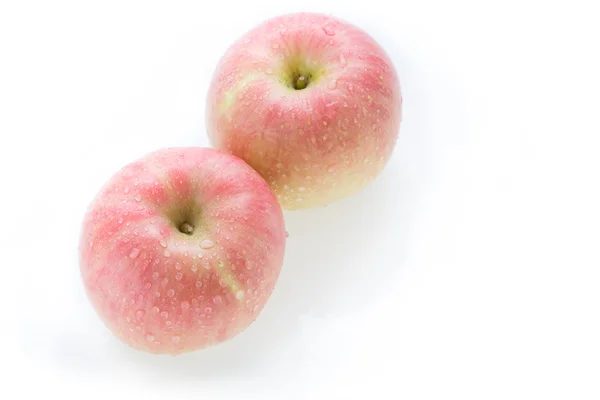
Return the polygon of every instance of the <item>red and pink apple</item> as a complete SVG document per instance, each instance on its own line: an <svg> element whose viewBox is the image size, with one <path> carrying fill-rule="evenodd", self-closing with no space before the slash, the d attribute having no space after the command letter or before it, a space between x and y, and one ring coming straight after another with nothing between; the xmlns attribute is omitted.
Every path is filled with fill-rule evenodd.
<svg viewBox="0 0 600 400"><path fill-rule="evenodd" d="M124 342L138 349L156 353L176 354L201 348L224 341L242 331L254 321L272 292L280 271L284 252L285 234L282 212L270 188L258 173L237 157L215 150L199 148L161 150L125 167L107 183L92 203L85 217L80 245L80 265L85 288L94 307L111 331Z"/></svg>
<svg viewBox="0 0 600 400"><path fill-rule="evenodd" d="M309 13L299 13L271 19L247 33L230 47L217 66L207 98L207 128L212 144L243 159L264 177L285 209L296 209L324 205L358 191L370 182L381 172L391 155L397 139L401 118L401 96L398 77L390 59L373 38L359 28L333 17Z"/></svg>

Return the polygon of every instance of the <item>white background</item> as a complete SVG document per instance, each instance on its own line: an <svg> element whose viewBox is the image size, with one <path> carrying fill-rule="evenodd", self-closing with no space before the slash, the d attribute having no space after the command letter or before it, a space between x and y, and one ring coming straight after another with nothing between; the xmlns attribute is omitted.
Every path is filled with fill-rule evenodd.
<svg viewBox="0 0 600 400"><path fill-rule="evenodd" d="M597 13L582 1L305 0L299 1L42 1L9 0L0 2L0 222L2 390L7 399L57 395L61 398L228 399L600 399L600 123L600 72ZM162 146L208 146L204 125L205 96L215 64L231 42L268 17L301 10L331 13L366 29L390 53L401 79L404 97L404 120L395 154L383 174L363 192L325 208L285 214L289 236L284 267L276 291L256 323L234 340L207 350L177 357L148 355L130 349L111 337L91 308L80 281L77 259L79 227L86 207L101 185L121 166Z"/></svg>

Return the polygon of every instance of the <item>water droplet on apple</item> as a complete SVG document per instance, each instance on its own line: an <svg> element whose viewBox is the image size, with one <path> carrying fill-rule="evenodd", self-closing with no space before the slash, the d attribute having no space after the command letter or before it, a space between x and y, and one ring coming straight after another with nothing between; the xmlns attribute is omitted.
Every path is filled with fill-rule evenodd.
<svg viewBox="0 0 600 400"><path fill-rule="evenodd" d="M244 296L244 292L242 290L238 290L235 295L236 299L241 300Z"/></svg>
<svg viewBox="0 0 600 400"><path fill-rule="evenodd" d="M141 199L140 195L135 195L134 198L137 202L141 201Z"/></svg>
<svg viewBox="0 0 600 400"><path fill-rule="evenodd" d="M183 278L183 273L180 272L175 275L175 279L179 281Z"/></svg>
<svg viewBox="0 0 600 400"><path fill-rule="evenodd" d="M221 296L217 295L215 297L214 295L213 302L215 304L219 304L223 301L222 300Z"/></svg>
<svg viewBox="0 0 600 400"><path fill-rule="evenodd" d="M210 313L212 312L212 308L210 307L205 307L204 310L205 313Z"/></svg>
<svg viewBox="0 0 600 400"><path fill-rule="evenodd" d="M190 307L190 303L187 301L185 301L181 303L181 308L184 310L188 310Z"/></svg>
<svg viewBox="0 0 600 400"><path fill-rule="evenodd" d="M322 29L327 36L334 36L335 34L335 33L334 29L330 26L326 25L327 26L323 26Z"/></svg>
<svg viewBox="0 0 600 400"><path fill-rule="evenodd" d="M158 298L158 297L162 296L160 294L160 292L155 292L154 291L153 296Z"/></svg>
<svg viewBox="0 0 600 400"><path fill-rule="evenodd" d="M168 258L170 257L170 252L168 250L164 250L164 256Z"/></svg>
<svg viewBox="0 0 600 400"><path fill-rule="evenodd" d="M163 240L161 239L159 242L160 245L164 248L168 247L167 246L167 243Z"/></svg>
<svg viewBox="0 0 600 400"><path fill-rule="evenodd" d="M157 280L159 276L158 272L154 272L152 275L152 278L156 280L156 278Z"/></svg>
<svg viewBox="0 0 600 400"><path fill-rule="evenodd" d="M348 64L347 63L345 56L342 54L340 54L339 58L339 62L342 67L344 67Z"/></svg>
<svg viewBox="0 0 600 400"><path fill-rule="evenodd" d="M136 311L136 316L138 319L142 319L144 317L145 313L145 311L141 309L140 309Z"/></svg>
<svg viewBox="0 0 600 400"><path fill-rule="evenodd" d="M275 49L279 48L279 44L278 43L274 43L270 46L274 49Z"/></svg>
<svg viewBox="0 0 600 400"><path fill-rule="evenodd" d="M151 284L150 282L146 282L144 285L144 289L148 290L149 289L151 288Z"/></svg>
<svg viewBox="0 0 600 400"><path fill-rule="evenodd" d="M165 319L168 318L169 314L167 311L162 311L160 314L161 317Z"/></svg>
<svg viewBox="0 0 600 400"><path fill-rule="evenodd" d="M121 224L123 223L123 218L119 218L118 223Z"/></svg>
<svg viewBox="0 0 600 400"><path fill-rule="evenodd" d="M335 90L337 87L337 79L333 79L328 85L327 87L331 90Z"/></svg>
<svg viewBox="0 0 600 400"><path fill-rule="evenodd" d="M175 335L173 337L172 335L172 340L173 344L178 344L180 342L181 338L179 336Z"/></svg>
<svg viewBox="0 0 600 400"><path fill-rule="evenodd" d="M175 293L176 292L172 289L169 289L167 292L167 296L169 297L173 297Z"/></svg>
<svg viewBox="0 0 600 400"><path fill-rule="evenodd" d="M140 253L140 250L136 248L133 248L129 255L130 258L134 259L138 257Z"/></svg>
<svg viewBox="0 0 600 400"><path fill-rule="evenodd" d="M211 240L205 239L207 240L203 240L200 244L200 247L204 249L208 249L214 247L214 242L211 241Z"/></svg>
<svg viewBox="0 0 600 400"><path fill-rule="evenodd" d="M159 307L155 306L152 308L152 311L155 313L159 313L160 310Z"/></svg>
<svg viewBox="0 0 600 400"><path fill-rule="evenodd" d="M192 272L197 272L198 268L196 265L192 265L190 268Z"/></svg>
<svg viewBox="0 0 600 400"><path fill-rule="evenodd" d="M198 280L195 284L197 288L201 288L203 285L202 281Z"/></svg>
<svg viewBox="0 0 600 400"><path fill-rule="evenodd" d="M146 336L146 340L150 342L152 342L156 339L155 338L152 334L148 333Z"/></svg>

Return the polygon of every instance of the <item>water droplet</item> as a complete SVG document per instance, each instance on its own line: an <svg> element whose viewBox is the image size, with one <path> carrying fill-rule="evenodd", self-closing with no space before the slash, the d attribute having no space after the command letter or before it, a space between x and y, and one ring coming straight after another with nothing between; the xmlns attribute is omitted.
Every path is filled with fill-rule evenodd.
<svg viewBox="0 0 600 400"><path fill-rule="evenodd" d="M175 269L179 271L180 270L182 269L181 265L178 263L176 263L175 268ZM188 253L186 252L185 251L184 256L186 256L187 258Z"/></svg>
<svg viewBox="0 0 600 400"><path fill-rule="evenodd" d="M333 90L335 90L337 87L337 79L334 79L327 85L328 89Z"/></svg>
<svg viewBox="0 0 600 400"><path fill-rule="evenodd" d="M270 46L274 49L280 48L279 47L278 43L274 43Z"/></svg>
<svg viewBox="0 0 600 400"><path fill-rule="evenodd" d="M129 188L127 187L124 188L124 192L126 195L129 191Z"/></svg>
<svg viewBox="0 0 600 400"><path fill-rule="evenodd" d="M173 297L175 293L176 292L172 289L169 289L167 292L167 296L169 297Z"/></svg>
<svg viewBox="0 0 600 400"><path fill-rule="evenodd" d="M164 248L168 247L167 246L167 243L163 240L161 239L159 242L160 245Z"/></svg>
<svg viewBox="0 0 600 400"><path fill-rule="evenodd" d="M197 272L198 268L196 265L192 265L190 268L192 272Z"/></svg>
<svg viewBox="0 0 600 400"><path fill-rule="evenodd" d="M150 282L146 282L144 285L144 289L148 290L149 289L151 288L151 284Z"/></svg>
<svg viewBox="0 0 600 400"><path fill-rule="evenodd" d="M173 337L172 335L172 340L173 344L178 344L180 342L181 338L179 336L175 335Z"/></svg>
<svg viewBox="0 0 600 400"><path fill-rule="evenodd" d="M179 281L180 280L183 278L183 273L180 272L175 275L175 279Z"/></svg>
<svg viewBox="0 0 600 400"><path fill-rule="evenodd" d="M205 307L204 310L205 313L210 313L212 312L212 308L210 307Z"/></svg>
<svg viewBox="0 0 600 400"><path fill-rule="evenodd" d="M244 292L242 290L238 290L235 295L236 299L241 300L244 296Z"/></svg>
<svg viewBox="0 0 600 400"><path fill-rule="evenodd" d="M145 314L145 311L140 309L136 311L136 316L138 319L142 319Z"/></svg>
<svg viewBox="0 0 600 400"><path fill-rule="evenodd" d="M257 311L259 306L257 305L256 305L252 308L252 312L256 312Z"/></svg>
<svg viewBox="0 0 600 400"><path fill-rule="evenodd" d="M170 314L166 311L162 311L160 314L161 317L166 319L169 315Z"/></svg>
<svg viewBox="0 0 600 400"><path fill-rule="evenodd" d="M164 250L164 256L168 258L170 257L170 252L168 250Z"/></svg>
<svg viewBox="0 0 600 400"><path fill-rule="evenodd" d="M152 308L152 311L155 313L159 313L160 310L159 307L155 306Z"/></svg>
<svg viewBox="0 0 600 400"><path fill-rule="evenodd" d="M213 302L215 304L219 304L223 301L222 300L221 296L217 295L215 297L214 295Z"/></svg>
<svg viewBox="0 0 600 400"><path fill-rule="evenodd" d="M345 56L342 54L340 54L339 58L339 62L342 67L344 67L348 64L347 63Z"/></svg>
<svg viewBox="0 0 600 400"><path fill-rule="evenodd" d="M204 249L209 249L213 247L214 247L214 242L210 241L212 240L205 239L207 240L203 240L200 244L200 247Z"/></svg>
<svg viewBox="0 0 600 400"><path fill-rule="evenodd" d="M172 324L172 322L170 321L165 321L165 325L167 326L171 326Z"/></svg>
<svg viewBox="0 0 600 400"><path fill-rule="evenodd" d="M133 248L129 255L130 258L134 259L138 257L140 253L140 250L136 248Z"/></svg>
<svg viewBox="0 0 600 400"><path fill-rule="evenodd" d="M199 280L195 282L197 283L195 284L197 288L198 288L202 287L203 283L202 285L202 281Z"/></svg>
<svg viewBox="0 0 600 400"><path fill-rule="evenodd" d="M119 218L118 223L121 224L123 223L123 218Z"/></svg>
<svg viewBox="0 0 600 400"><path fill-rule="evenodd" d="M160 298L160 293L159 292L155 292L154 291L153 296L158 298L159 296Z"/></svg>
<svg viewBox="0 0 600 400"><path fill-rule="evenodd" d="M220 260L217 264L219 268L223 268L224 267L224 263L221 261Z"/></svg>
<svg viewBox="0 0 600 400"><path fill-rule="evenodd" d="M322 29L327 36L334 36L335 34L335 33L334 29L330 26L326 26L328 25L324 26L323 25Z"/></svg>
<svg viewBox="0 0 600 400"><path fill-rule="evenodd" d="M163 286L166 286L168 284L169 280L169 279L165 277L161 282Z"/></svg>
<svg viewBox="0 0 600 400"><path fill-rule="evenodd" d="M153 342L155 339L155 337L151 334L150 333L146 335L146 340L150 342Z"/></svg>
<svg viewBox="0 0 600 400"><path fill-rule="evenodd" d="M156 278L157 280L159 276L158 272L154 272L152 275L152 278L156 280Z"/></svg>
<svg viewBox="0 0 600 400"><path fill-rule="evenodd" d="M137 194L134 198L137 202L141 201L141 197L138 195Z"/></svg>
<svg viewBox="0 0 600 400"><path fill-rule="evenodd" d="M187 301L185 301L181 303L181 306L183 310L188 310L190 307L190 303Z"/></svg>
<svg viewBox="0 0 600 400"><path fill-rule="evenodd" d="M265 73L270 75L271 73L272 75L273 71L271 68L267 68L266 70L265 68Z"/></svg>

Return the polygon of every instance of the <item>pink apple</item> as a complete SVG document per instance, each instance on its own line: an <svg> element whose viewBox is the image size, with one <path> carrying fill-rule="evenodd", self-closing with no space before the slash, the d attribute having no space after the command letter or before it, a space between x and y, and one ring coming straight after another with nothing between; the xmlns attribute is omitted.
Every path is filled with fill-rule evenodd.
<svg viewBox="0 0 600 400"><path fill-rule="evenodd" d="M84 285L94 307L111 331L124 342L138 349L156 353L176 354L201 348L224 341L239 333L253 322L272 292L282 265L285 241L284 223L281 210L272 192L264 180L239 158L216 150L199 148L161 150L125 167L108 182L93 202L84 220L80 246L80 265Z"/></svg>
<svg viewBox="0 0 600 400"><path fill-rule="evenodd" d="M367 33L345 22L326 15L301 13L274 18L250 31L229 48L216 69L207 99L207 124L209 137L214 146L227 151L243 159L263 176L275 193L281 205L288 209L306 208L329 203L358 191L370 182L381 172L391 155L397 139L401 117L401 97L399 83L394 67L385 52Z"/></svg>

